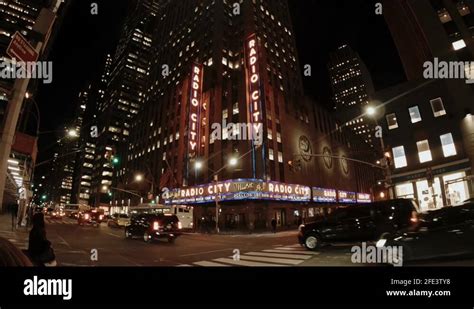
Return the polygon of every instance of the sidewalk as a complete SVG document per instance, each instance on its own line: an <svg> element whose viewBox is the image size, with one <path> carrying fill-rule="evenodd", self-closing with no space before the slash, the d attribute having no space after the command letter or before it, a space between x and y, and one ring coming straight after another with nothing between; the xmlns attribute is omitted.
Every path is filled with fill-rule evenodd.
<svg viewBox="0 0 474 309"><path fill-rule="evenodd" d="M8 240L14 244L20 249L27 249L28 245L29 228L24 227L12 228L12 220L10 214L0 214L0 237L4 238Z"/></svg>

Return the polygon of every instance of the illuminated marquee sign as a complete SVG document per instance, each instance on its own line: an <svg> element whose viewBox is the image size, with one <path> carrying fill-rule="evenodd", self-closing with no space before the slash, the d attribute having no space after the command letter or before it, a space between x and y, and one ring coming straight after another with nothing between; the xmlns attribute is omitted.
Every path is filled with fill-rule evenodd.
<svg viewBox="0 0 474 309"><path fill-rule="evenodd" d="M370 194L362 193L357 193L357 203L370 203L372 202Z"/></svg>
<svg viewBox="0 0 474 309"><path fill-rule="evenodd" d="M256 35L252 34L247 40L245 45L246 57L247 84L248 90L247 98L249 114L250 123L252 124L252 136L256 136L254 132L259 132L260 126L262 126L262 107L261 100L260 77L259 65L258 42Z"/></svg>
<svg viewBox="0 0 474 309"><path fill-rule="evenodd" d="M338 191L338 202L343 203L356 203L356 193L354 192L342 191Z"/></svg>
<svg viewBox="0 0 474 309"><path fill-rule="evenodd" d="M220 201L251 200L266 200L300 202L308 202L311 198L311 191L309 187L298 185L273 182L264 182L263 180L251 179L236 179L193 187L171 190L163 198L166 204L206 203L215 201L216 197Z"/></svg>
<svg viewBox="0 0 474 309"><path fill-rule="evenodd" d="M336 202L337 200L337 191L333 189L327 189L323 188L313 187L312 189L313 197L313 201L318 202Z"/></svg>
<svg viewBox="0 0 474 309"><path fill-rule="evenodd" d="M199 147L200 129L200 115L202 95L202 76L203 78L202 66L199 64L193 64L191 77L190 90L190 108L189 115L190 119L189 128L189 147L188 149L190 158L195 158L198 154Z"/></svg>

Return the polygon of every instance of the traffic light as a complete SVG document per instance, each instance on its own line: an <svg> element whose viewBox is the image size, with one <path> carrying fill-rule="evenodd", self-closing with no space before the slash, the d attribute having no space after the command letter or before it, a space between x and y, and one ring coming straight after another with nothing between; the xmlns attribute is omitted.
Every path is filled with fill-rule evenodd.
<svg viewBox="0 0 474 309"><path fill-rule="evenodd" d="M112 156L111 161L113 166L118 166L120 162L120 161L119 157L115 156Z"/></svg>

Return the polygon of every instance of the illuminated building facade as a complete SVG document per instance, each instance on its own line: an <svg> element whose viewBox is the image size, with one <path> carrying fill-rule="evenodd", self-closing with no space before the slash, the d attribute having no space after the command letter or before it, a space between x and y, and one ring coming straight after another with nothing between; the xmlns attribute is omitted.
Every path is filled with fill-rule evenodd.
<svg viewBox="0 0 474 309"><path fill-rule="evenodd" d="M358 54L349 45L343 45L330 55L330 61L328 67L334 97L335 109L338 119L350 130L355 134L360 136L367 144L373 147L374 137L374 124L370 120L363 116L366 108L370 101L370 97L374 92L374 88L370 74L365 64Z"/></svg>
<svg viewBox="0 0 474 309"><path fill-rule="evenodd" d="M113 179L113 173L121 162L114 165L111 161L112 156L116 156L119 150L127 140L130 133L131 125L145 99L146 91L146 81L149 74L153 24L157 16L159 0L132 0L130 4L129 13L125 21L119 42L111 63L108 59L106 65L110 67L110 73L107 77L107 89L100 94L104 96L99 103L97 121L99 134L96 140L96 152L91 190L91 205L100 206L109 205L110 197L104 188L114 186Z"/></svg>
<svg viewBox="0 0 474 309"><path fill-rule="evenodd" d="M276 218L278 227L293 226L315 211L311 199L311 186L317 186L357 192L370 192L370 177L366 178L367 183L356 183L354 165L346 159L350 157L350 145L339 130L328 112L304 96L287 1L197 1L185 0L162 5L157 28L153 36L153 59L146 104L132 125L129 146L122 154L126 162L116 176L125 175L124 189L150 194L144 200L170 204L185 204L194 206L194 216L197 227L201 218L216 221L215 199L220 205L219 223L222 229L243 228L252 230L268 228L272 219ZM123 193L112 201L114 206L126 206L131 196ZM137 174L143 175L146 181L134 181ZM159 198L163 189L167 192ZM324 153L327 157L317 156Z"/></svg>

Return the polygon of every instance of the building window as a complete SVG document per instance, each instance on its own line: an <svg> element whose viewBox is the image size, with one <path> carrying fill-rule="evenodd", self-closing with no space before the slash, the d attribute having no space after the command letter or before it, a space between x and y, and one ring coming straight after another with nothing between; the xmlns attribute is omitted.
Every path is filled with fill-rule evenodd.
<svg viewBox="0 0 474 309"><path fill-rule="evenodd" d="M281 137L281 133L277 132L277 143L282 143Z"/></svg>
<svg viewBox="0 0 474 309"><path fill-rule="evenodd" d="M269 160L272 160L273 162L274 158L274 153L273 149L269 148Z"/></svg>
<svg viewBox="0 0 474 309"><path fill-rule="evenodd" d="M421 121L422 120L420 112L418 106L414 106L414 107L409 108L409 112L411 120L412 123L416 123Z"/></svg>
<svg viewBox="0 0 474 309"><path fill-rule="evenodd" d="M440 117L441 116L446 115L446 111L445 111L443 102L441 98L437 98L435 99L430 101L434 116L436 117Z"/></svg>
<svg viewBox="0 0 474 309"><path fill-rule="evenodd" d="M455 146L451 132L447 134L441 135L440 138L442 146L444 156L447 157L454 156L457 154Z"/></svg>
<svg viewBox="0 0 474 309"><path fill-rule="evenodd" d="M460 15L463 16L469 15L471 12L468 5L462 2L460 2L457 4L457 8L458 10Z"/></svg>
<svg viewBox="0 0 474 309"><path fill-rule="evenodd" d="M428 140L425 140L417 142L418 154L420 162L421 163L427 162L432 160L432 157L430 149Z"/></svg>
<svg viewBox="0 0 474 309"><path fill-rule="evenodd" d="M444 24L445 23L452 21L452 19L450 15L446 9L447 8L444 8L440 10L439 9L438 13L440 21Z"/></svg>
<svg viewBox="0 0 474 309"><path fill-rule="evenodd" d="M389 113L386 117L387 123L389 130L395 129L398 128L398 124L396 116L396 114L394 113L390 114Z"/></svg>
<svg viewBox="0 0 474 309"><path fill-rule="evenodd" d="M227 119L228 117L228 110L226 109L225 108L222 112L222 117L223 119Z"/></svg>
<svg viewBox="0 0 474 309"><path fill-rule="evenodd" d="M399 147L395 147L392 149L394 160L395 168L400 168L405 167L407 166L407 162L405 154L404 146L397 146Z"/></svg>
<svg viewBox="0 0 474 309"><path fill-rule="evenodd" d="M452 45L455 51L460 50L466 47L466 44L464 40L462 39L457 41L456 41L452 43Z"/></svg>
<svg viewBox="0 0 474 309"><path fill-rule="evenodd" d="M282 152L278 152L278 161L279 163L283 163L283 153Z"/></svg>

